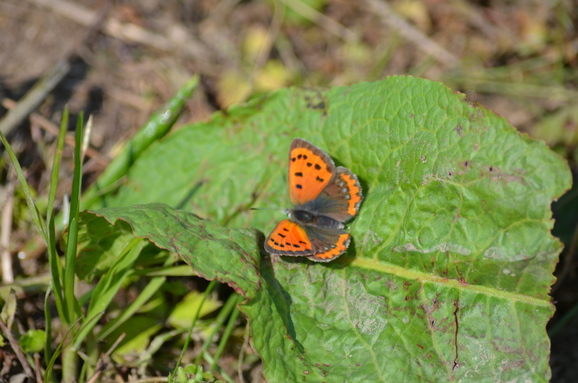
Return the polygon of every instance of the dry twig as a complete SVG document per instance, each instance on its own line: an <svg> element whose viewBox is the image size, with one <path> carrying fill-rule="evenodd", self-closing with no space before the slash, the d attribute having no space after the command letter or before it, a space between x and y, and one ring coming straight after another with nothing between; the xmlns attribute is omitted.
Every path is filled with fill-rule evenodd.
<svg viewBox="0 0 578 383"><path fill-rule="evenodd" d="M193 60L202 70L206 74L212 75L216 76L219 72L215 62L213 51L209 49L202 43L189 36L186 42L175 41L160 34L152 32L134 24L121 22L116 18L109 16L104 22L102 28L103 32L120 40L134 42L150 48L165 52L170 52L178 55L182 53ZM56 13L81 25L90 26L98 16L98 13L81 6L74 2L63 0L30 0L39 5L48 8Z"/></svg>
<svg viewBox="0 0 578 383"><path fill-rule="evenodd" d="M420 49L441 63L449 67L455 67L460 64L460 60L454 55L421 32L395 13L391 7L384 1L374 0L364 0L371 13L377 14L388 27L400 33L400 35L413 43Z"/></svg>
<svg viewBox="0 0 578 383"><path fill-rule="evenodd" d="M321 27L331 33L348 42L355 42L359 40L358 35L341 24L313 8L300 0L283 0L284 3L297 13L306 18L316 23Z"/></svg>
<svg viewBox="0 0 578 383"><path fill-rule="evenodd" d="M38 125L41 128L55 137L57 137L59 133L59 127L51 121L40 115L36 113L31 113L30 118L31 122ZM87 147L86 154L89 158L93 158L97 162L98 166L104 168L108 165L109 161L106 157L102 156L99 152L94 149L90 147ZM6 109L10 109L14 108L17 104L14 100L7 99L2 100L2 104ZM75 147L75 139L73 135L67 134L65 138L65 144L73 148Z"/></svg>
<svg viewBox="0 0 578 383"><path fill-rule="evenodd" d="M62 60L55 64L34 86L18 103L14 108L7 113L0 123L0 131L6 136L17 126L35 109L64 77L68 73L70 66L67 60Z"/></svg>
<svg viewBox="0 0 578 383"><path fill-rule="evenodd" d="M10 345L17 357L22 367L25 374L33 381L35 377L34 374L20 346L12 334L11 331L4 322L0 319L0 328L5 338L9 340Z"/></svg>
<svg viewBox="0 0 578 383"><path fill-rule="evenodd" d="M0 251L2 274L2 283L6 284L10 284L14 282L14 278L12 264L12 257L9 248L10 241L9 241L12 228L13 197L14 190L14 186L12 182L9 182L5 189L6 194L6 198L3 204L1 219L0 238Z"/></svg>

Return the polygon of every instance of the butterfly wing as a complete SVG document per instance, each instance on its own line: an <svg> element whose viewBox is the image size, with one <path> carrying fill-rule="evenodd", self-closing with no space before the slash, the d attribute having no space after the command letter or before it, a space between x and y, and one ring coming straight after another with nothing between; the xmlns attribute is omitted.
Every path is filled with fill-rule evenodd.
<svg viewBox="0 0 578 383"><path fill-rule="evenodd" d="M290 220L282 220L276 227L267 238L265 244L265 250L271 254L290 256L307 256L311 260L319 262L327 262L336 258L345 252L350 242L350 236L346 231L339 229L329 229L320 227L308 226L302 226Z"/></svg>
<svg viewBox="0 0 578 383"><path fill-rule="evenodd" d="M305 226L304 229L312 245L314 253L308 257L311 260L318 262L328 262L335 259L341 255L346 251L350 241L350 234L341 229L330 229L321 227L309 226Z"/></svg>
<svg viewBox="0 0 578 383"><path fill-rule="evenodd" d="M314 254L313 246L302 226L287 219L280 222L271 233L266 240L265 245L265 250L271 254L295 256L306 256Z"/></svg>
<svg viewBox="0 0 578 383"><path fill-rule="evenodd" d="M289 152L289 194L291 202L297 206L305 204L316 199L321 193L330 183L333 179L336 169L332 159L325 152L304 140L296 138L292 142Z"/></svg>
<svg viewBox="0 0 578 383"><path fill-rule="evenodd" d="M362 194L361 187L357 178L349 169L342 167L337 167L335 176L331 181L314 200L305 204L303 208L308 211L313 211L320 215L327 216L341 222L344 222L357 215L362 199Z"/></svg>

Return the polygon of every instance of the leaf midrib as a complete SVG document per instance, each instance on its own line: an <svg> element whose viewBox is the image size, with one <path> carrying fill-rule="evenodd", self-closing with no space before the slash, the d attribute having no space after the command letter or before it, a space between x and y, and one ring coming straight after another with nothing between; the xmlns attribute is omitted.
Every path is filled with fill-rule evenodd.
<svg viewBox="0 0 578 383"><path fill-rule="evenodd" d="M460 281L455 279L438 276L386 263L368 259L357 258L352 261L348 262L349 267L358 267L398 276L404 278L417 281L421 283L430 283L440 285L449 288L454 288L500 298L532 305L552 308L552 303L548 300L542 299L522 294L502 290L492 287L478 285Z"/></svg>

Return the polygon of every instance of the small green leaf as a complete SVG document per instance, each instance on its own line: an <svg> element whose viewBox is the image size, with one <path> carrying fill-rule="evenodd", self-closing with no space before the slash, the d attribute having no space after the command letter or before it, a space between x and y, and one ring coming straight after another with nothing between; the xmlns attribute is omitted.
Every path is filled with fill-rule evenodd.
<svg viewBox="0 0 578 383"><path fill-rule="evenodd" d="M202 307L199 316L199 318L214 311L218 308L222 306L222 302L218 301L215 297L209 297L203 301L204 293L193 291L189 293L175 306L168 319L169 324L176 328L189 328L200 306L202 303Z"/></svg>
<svg viewBox="0 0 578 383"><path fill-rule="evenodd" d="M169 377L169 383L188 383L189 381L187 372L181 367L177 367L176 371L174 371L174 376L172 373Z"/></svg>
<svg viewBox="0 0 578 383"><path fill-rule="evenodd" d="M44 348L44 344L46 337L45 331L41 330L28 330L20 339L19 343L23 351L26 353L41 352Z"/></svg>

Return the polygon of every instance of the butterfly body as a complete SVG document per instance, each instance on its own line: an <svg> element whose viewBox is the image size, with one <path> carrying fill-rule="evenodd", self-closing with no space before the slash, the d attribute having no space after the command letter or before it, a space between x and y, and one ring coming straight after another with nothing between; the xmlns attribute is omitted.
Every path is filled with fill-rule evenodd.
<svg viewBox="0 0 578 383"><path fill-rule="evenodd" d="M362 198L361 189L357 177L347 168L335 166L330 156L317 147L302 139L294 139L291 145L289 155L289 195L294 208L286 211L290 218L280 222L266 240L265 247L268 253L291 256L306 256L313 261L326 262L334 259L346 251L350 241L350 236L344 229L344 222L352 218L357 214Z"/></svg>
<svg viewBox="0 0 578 383"><path fill-rule="evenodd" d="M289 210L287 212L289 216L293 221L302 225L303 226L309 226L330 228L336 229L340 229L344 228L344 224L330 217L321 215L316 215L314 211L308 210L301 207Z"/></svg>

